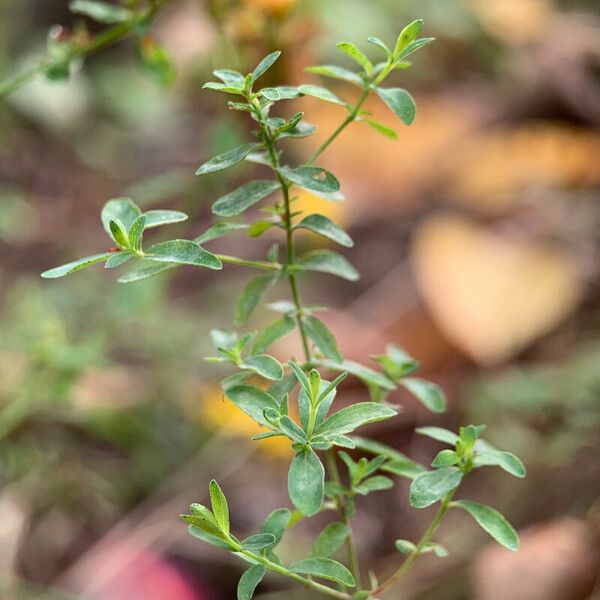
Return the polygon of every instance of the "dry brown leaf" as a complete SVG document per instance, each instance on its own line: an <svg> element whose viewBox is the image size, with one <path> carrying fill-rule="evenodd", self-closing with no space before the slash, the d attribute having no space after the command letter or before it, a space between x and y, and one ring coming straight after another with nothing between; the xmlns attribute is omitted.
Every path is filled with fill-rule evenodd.
<svg viewBox="0 0 600 600"><path fill-rule="evenodd" d="M573 311L579 299L582 287L577 273L568 256L557 250L541 245L500 237L464 218L452 216L442 216L429 219L416 231L412 246L411 257L418 287L437 325L453 343L481 364L495 364L504 361L526 347L537 338L546 333Z"/></svg>
<svg viewBox="0 0 600 600"><path fill-rule="evenodd" d="M598 574L598 555L589 538L585 523L572 518L562 518L539 527L527 529L521 535L521 547L518 553L510 553L497 546L489 546L485 548L473 565L472 574L475 600L579 600L587 597Z"/></svg>
<svg viewBox="0 0 600 600"><path fill-rule="evenodd" d="M504 212L520 202L528 190L559 188L585 188L600 184L600 135L582 128L538 122L507 130L499 130L474 136L459 144L450 157L448 186L453 197L460 202L492 214Z"/></svg>

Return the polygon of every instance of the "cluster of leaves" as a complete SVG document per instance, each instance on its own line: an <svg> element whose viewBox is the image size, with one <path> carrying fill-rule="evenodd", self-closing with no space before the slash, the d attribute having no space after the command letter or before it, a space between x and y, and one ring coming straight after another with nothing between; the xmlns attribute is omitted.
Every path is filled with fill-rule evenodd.
<svg viewBox="0 0 600 600"><path fill-rule="evenodd" d="M228 108L248 113L256 124L255 139L207 161L196 172L200 175L215 173L246 160L271 170L272 178L252 180L214 201L212 212L222 218L238 217L279 191L282 196L259 209L264 215L250 222L221 221L194 240L172 240L142 249L142 234L147 228L181 220L186 216L174 211L142 211L128 199L111 200L101 213L104 227L116 245L112 252L96 255L45 272L44 277L59 277L100 261L110 268L133 259L138 265L119 281L136 281L182 264L218 269L227 262L265 271L248 282L234 308L234 323L240 328L251 316L269 289L282 279L289 281L293 301L281 300L268 304L279 316L258 332L211 331L217 354L206 360L233 366L237 370L221 381L225 396L265 430L254 438L287 437L295 453L288 472L288 493L296 512L283 508L269 515L261 531L242 541L231 535L227 502L216 481L210 484L212 510L195 503L183 518L189 523L192 535L232 552L253 563L239 581L238 599L248 600L268 569L332 597L361 599L378 597L422 552L446 553L432 538L444 512L453 505L464 509L499 542L514 550L517 546L516 532L496 510L468 501L451 502L458 487L470 470L494 464L517 476L524 476L523 464L512 454L500 451L479 439L482 427L464 426L457 435L437 428L423 428L419 432L451 444L455 449L441 451L429 470L390 447L352 435L360 427L396 416L398 408L387 401L389 393L401 387L411 393L429 410L438 414L446 409L445 395L438 385L414 376L419 363L397 346L390 345L384 354L371 357L379 369L344 359L331 330L314 314L322 308L301 304L297 278L310 271L330 274L355 281L359 274L343 255L329 249L313 250L296 257L293 234L299 229L308 229L345 248L354 245L349 234L321 213L304 216L294 209L293 189L302 188L331 201L343 201L339 182L331 172L312 164L346 125L362 120L381 134L393 137L397 134L375 120L362 107L366 98L373 92L408 126L415 119L415 103L405 89L380 85L392 71L408 67L407 57L433 40L418 37L423 22L415 21L402 30L393 49L377 38L369 39L385 57L376 64L351 43L338 43L338 49L359 65L359 71L328 65L309 68L312 73L350 83L362 89L358 100L351 105L329 89L312 84L255 89L258 80L278 59L280 52L269 54L247 75L224 69L213 72L220 81L206 83L205 88L235 96ZM441 505L431 527L417 544L399 539L397 549L410 555L397 574L379 585L374 578L369 589L363 590L353 547L350 520L356 509L356 497L393 487L391 475L413 479L409 498L413 507L424 508L437 502ZM288 118L270 116L276 102L293 100L306 95L341 106L347 113L342 123L308 162L298 167L283 163L279 140L307 137L316 130L299 111ZM317 538L310 556L286 568L275 552L284 530L301 516L310 517L332 506L338 509L341 520L330 524ZM264 261L212 254L200 245L242 229L255 238L272 229L281 229L286 239L285 259L280 262L278 245L271 247ZM339 385L349 374L361 380L370 391L371 401L354 403L332 411ZM304 361L280 362L267 351L274 343L297 328L303 341ZM347 545L349 569L330 557L343 543ZM375 454L375 458L354 458L338 448ZM336 451L347 468L346 484L338 470ZM341 590L315 582L314 578L336 582ZM339 373L326 380L321 372ZM327 455L328 477L321 458Z"/></svg>

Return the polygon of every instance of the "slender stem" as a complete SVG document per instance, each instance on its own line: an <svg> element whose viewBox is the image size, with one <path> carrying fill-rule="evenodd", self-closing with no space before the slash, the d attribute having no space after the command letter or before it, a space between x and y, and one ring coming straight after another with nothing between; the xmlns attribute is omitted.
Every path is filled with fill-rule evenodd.
<svg viewBox="0 0 600 600"><path fill-rule="evenodd" d="M261 564L270 570L293 580L310 589L321 593L330 597L342 600L350 600L351 596L344 592L339 591L319 583L295 573L284 567L267 559L266 557L255 554L251 552L242 550L241 553L246 556Z"/></svg>
<svg viewBox="0 0 600 600"><path fill-rule="evenodd" d="M372 597L377 597L381 594L390 589L402 576L408 572L422 551L424 547L431 539L435 533L444 515L448 509L456 490L453 490L444 497L438 510L434 518L426 531L423 535L415 548L396 572L385 581L378 586L372 593Z"/></svg>
<svg viewBox="0 0 600 600"><path fill-rule="evenodd" d="M7 78L0 83L0 98L8 95L20 88L34 78L37 74L41 72L44 67L44 63L40 60L30 67L22 72Z"/></svg>
<svg viewBox="0 0 600 600"><path fill-rule="evenodd" d="M347 512L346 506L343 500L340 496L336 496L335 501L337 509L348 531L348 535L345 540L345 545L350 569L355 579L357 586L357 590L361 590L362 586L358 557L355 547L351 524L351 520ZM331 449L326 452L327 465L329 473L333 481L341 485L341 478L336 458L335 452Z"/></svg>
<svg viewBox="0 0 600 600"><path fill-rule="evenodd" d="M282 271L282 265L278 263L263 261L248 260L223 254L216 254L217 257L224 263L235 265L272 271Z"/></svg>
<svg viewBox="0 0 600 600"><path fill-rule="evenodd" d="M315 152L311 157L306 164L311 165L327 148L339 135L348 125L355 121L360 109L364 103L370 92L370 83L365 85L361 94L361 95L346 118L327 139Z"/></svg>

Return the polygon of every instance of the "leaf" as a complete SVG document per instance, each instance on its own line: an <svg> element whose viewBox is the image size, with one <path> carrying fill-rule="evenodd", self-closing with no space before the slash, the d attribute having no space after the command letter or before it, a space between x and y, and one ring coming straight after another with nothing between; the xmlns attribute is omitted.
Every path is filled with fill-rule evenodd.
<svg viewBox="0 0 600 600"><path fill-rule="evenodd" d="M415 432L421 435L424 435L431 438L449 445L454 446L459 439L458 435L446 429L438 427L423 427L419 428L415 428Z"/></svg>
<svg viewBox="0 0 600 600"><path fill-rule="evenodd" d="M318 66L310 66L305 69L307 72L348 82L363 88L363 80L358 74L347 69L333 65L320 65Z"/></svg>
<svg viewBox="0 0 600 600"><path fill-rule="evenodd" d="M329 557L337 551L345 541L349 534L349 529L343 522L334 522L328 524L321 532L315 541L312 548L311 557Z"/></svg>
<svg viewBox="0 0 600 600"><path fill-rule="evenodd" d="M176 265L171 264L153 265L149 265L145 263L147 265L132 271L123 276L118 279L118 283L131 283L152 277L162 273L175 267Z"/></svg>
<svg viewBox="0 0 600 600"><path fill-rule="evenodd" d="M284 177L293 183L310 191L325 193L330 193L337 192L340 186L338 181L333 174L319 167L302 166L298 168L282 167L277 170Z"/></svg>
<svg viewBox="0 0 600 600"><path fill-rule="evenodd" d="M269 408L279 411L279 406L272 396L256 387L248 385L236 385L228 388L225 393L228 398L240 409L258 423L264 426L270 426L264 416L264 410Z"/></svg>
<svg viewBox="0 0 600 600"><path fill-rule="evenodd" d="M251 83L253 83L271 67L279 57L282 53L280 51L276 51L263 58L253 71L251 75Z"/></svg>
<svg viewBox="0 0 600 600"><path fill-rule="evenodd" d="M233 231L243 230L248 228L248 224L228 222L221 222L214 225L201 235L194 239L194 242L198 244L202 244L219 238Z"/></svg>
<svg viewBox="0 0 600 600"><path fill-rule="evenodd" d="M308 427L311 403L310 394L303 386L298 396L298 407L302 425L306 431ZM331 389L319 402L315 422L315 428L318 428L320 424L324 421L336 395L336 389ZM328 381L322 380L320 385L319 396L320 398L330 385Z"/></svg>
<svg viewBox="0 0 600 600"><path fill-rule="evenodd" d="M396 64L400 63L404 59L410 55L423 47L432 43L436 39L432 37L418 39L412 42L397 56L396 60Z"/></svg>
<svg viewBox="0 0 600 600"><path fill-rule="evenodd" d="M241 325L247 320L259 304L262 297L267 290L275 281L278 276L270 274L260 275L251 280L237 300L234 310L234 321L236 325Z"/></svg>
<svg viewBox="0 0 600 600"><path fill-rule="evenodd" d="M403 539L399 539L395 541L395 546L397 550L403 554L408 555L416 551L416 545L412 542L408 540Z"/></svg>
<svg viewBox="0 0 600 600"><path fill-rule="evenodd" d="M306 333L312 340L320 351L327 357L339 363L343 360L338 348L336 340L333 334L322 321L313 316L307 316L302 318L302 322Z"/></svg>
<svg viewBox="0 0 600 600"><path fill-rule="evenodd" d="M381 48L388 57L392 54L391 51L385 43L381 39L377 37L372 36L368 38L369 42Z"/></svg>
<svg viewBox="0 0 600 600"><path fill-rule="evenodd" d="M413 481L410 488L410 503L413 508L425 508L433 504L445 496L459 485L462 479L462 472L454 467L446 467L431 471L427 471L418 475Z"/></svg>
<svg viewBox="0 0 600 600"><path fill-rule="evenodd" d="M281 509L277 509L268 515L260 531L262 533L272 534L274 536L275 540L271 546L274 547L280 542L291 517L291 512L287 509L283 508Z"/></svg>
<svg viewBox="0 0 600 600"><path fill-rule="evenodd" d="M397 476L409 478L414 480L418 475L425 471L425 468L421 465L407 458L400 459L393 459L381 466L381 470Z"/></svg>
<svg viewBox="0 0 600 600"><path fill-rule="evenodd" d="M188 219L188 217L185 213L175 210L151 210L143 213L146 218L145 229L155 228L164 225L182 222Z"/></svg>
<svg viewBox="0 0 600 600"><path fill-rule="evenodd" d="M295 321L290 317L286 315L272 322L259 332L255 338L251 350L251 354L260 354L266 350L277 340L293 331L295 327Z"/></svg>
<svg viewBox="0 0 600 600"><path fill-rule="evenodd" d="M397 132L393 129L377 121L368 119L364 121L372 128L379 133L390 139L396 140L398 137Z"/></svg>
<svg viewBox="0 0 600 600"><path fill-rule="evenodd" d="M251 372L245 371L239 372L224 378L220 382L221 388L226 392L232 387L244 384L251 376Z"/></svg>
<svg viewBox="0 0 600 600"><path fill-rule="evenodd" d="M255 552L271 546L275 543L276 539L274 535L269 533L258 533L250 536L241 542L242 549L248 551Z"/></svg>
<svg viewBox="0 0 600 600"><path fill-rule="evenodd" d="M280 380L274 382L269 389L268 392L276 401L281 402L286 394L287 394L297 385L297 380L294 374L289 375L285 376Z"/></svg>
<svg viewBox="0 0 600 600"><path fill-rule="evenodd" d="M266 568L260 564L255 564L246 571L244 572L239 581L237 591L237 600L251 600L254 594L255 589L265 576L266 572Z"/></svg>
<svg viewBox="0 0 600 600"><path fill-rule="evenodd" d="M171 240L151 247L145 254L145 258L152 261L200 266L215 270L219 270L223 267L219 258L199 246L191 240Z"/></svg>
<svg viewBox="0 0 600 600"><path fill-rule="evenodd" d="M124 7L108 3L95 0L73 0L69 5L69 9L73 12L87 16L98 22L105 24L113 24L125 22L131 19L134 15L132 11Z"/></svg>
<svg viewBox="0 0 600 600"><path fill-rule="evenodd" d="M303 270L327 273L340 277L349 281L357 281L360 276L354 267L342 256L335 251L325 250L316 250L310 251L302 256L297 263Z"/></svg>
<svg viewBox="0 0 600 600"><path fill-rule="evenodd" d="M354 578L348 569L338 562L328 558L315 557L302 560L296 562L291 565L290 570L295 573L300 574L310 575L333 581L348 587L355 587L355 582Z"/></svg>
<svg viewBox="0 0 600 600"><path fill-rule="evenodd" d="M312 449L307 449L298 453L293 460L288 475L288 490L290 498L296 509L306 516L311 517L320 511L324 497L324 468L321 462Z"/></svg>
<svg viewBox="0 0 600 600"><path fill-rule="evenodd" d="M118 267L130 260L133 256L127 251L117 252L112 254L110 258L105 262L105 268L109 269Z"/></svg>
<svg viewBox="0 0 600 600"><path fill-rule="evenodd" d="M112 219L109 223L110 233L111 237L117 245L123 248L129 248L129 239L128 234L123 224L117 219Z"/></svg>
<svg viewBox="0 0 600 600"><path fill-rule="evenodd" d="M481 440L475 445L476 451L474 461L475 466L498 466L510 474L517 477L522 478L526 476L526 468L522 461L514 453L498 450L486 442Z"/></svg>
<svg viewBox="0 0 600 600"><path fill-rule="evenodd" d="M157 81L161 85L165 87L169 85L175 80L177 73L175 65L170 55L164 46L148 36L143 36L138 43L138 51L141 64L145 71Z"/></svg>
<svg viewBox="0 0 600 600"><path fill-rule="evenodd" d="M234 85L214 82L207 82L201 87L204 89L209 89L222 92L236 95L240 95L240 96L244 94L243 89Z"/></svg>
<svg viewBox="0 0 600 600"><path fill-rule="evenodd" d="M288 361L288 363L298 381L310 399L311 393L311 388L310 383L306 375L302 369L299 365L292 361Z"/></svg>
<svg viewBox="0 0 600 600"><path fill-rule="evenodd" d="M228 503L222 490L216 480L212 480L209 485L209 490L210 494L212 511L216 521L222 531L228 536L230 528L229 519L229 514Z"/></svg>
<svg viewBox="0 0 600 600"><path fill-rule="evenodd" d="M375 90L379 96L384 102L402 121L406 125L410 125L414 122L416 115L416 106L413 98L407 91L401 88L386 88L376 87Z"/></svg>
<svg viewBox="0 0 600 600"><path fill-rule="evenodd" d="M422 29L424 22L421 18L412 22L403 29L399 35L393 53L395 58L398 59L403 50L407 48L410 43L414 41Z"/></svg>
<svg viewBox="0 0 600 600"><path fill-rule="evenodd" d="M114 255L109 252L90 256L50 269L42 273L41 277L48 279L58 278L95 264L106 261Z"/></svg>
<svg viewBox="0 0 600 600"><path fill-rule="evenodd" d="M241 213L264 198L276 191L280 186L279 182L267 180L256 180L245 184L234 191L218 199L213 205L212 209L214 214L225 217L230 217Z"/></svg>
<svg viewBox="0 0 600 600"><path fill-rule="evenodd" d="M298 443L304 445L307 443L307 438L305 432L293 421L287 416L283 416L280 421L280 428L283 433L294 443Z"/></svg>
<svg viewBox="0 0 600 600"><path fill-rule="evenodd" d="M394 410L381 404L372 402L363 402L354 404L344 408L327 418L316 431L317 434L326 434L327 436L338 435L342 435L350 432L363 425L379 421L393 417L398 413Z"/></svg>
<svg viewBox="0 0 600 600"><path fill-rule="evenodd" d="M213 71L214 75L223 81L224 84L236 87L244 87L244 76L240 73L236 71L228 69L221 69Z"/></svg>
<svg viewBox="0 0 600 600"><path fill-rule="evenodd" d="M311 214L303 219L296 227L297 228L310 230L331 240L345 247L353 247L354 243L350 236L337 225L327 217L320 214Z"/></svg>
<svg viewBox="0 0 600 600"><path fill-rule="evenodd" d="M345 371L367 383L381 387L391 392L396 389L395 384L386 377L370 368L351 360L345 360L339 363L329 360L322 360L318 363L327 368L342 372Z"/></svg>
<svg viewBox="0 0 600 600"><path fill-rule="evenodd" d="M251 224L248 230L248 235L251 237L259 237L271 228L277 224L273 221L263 220L258 220Z"/></svg>
<svg viewBox="0 0 600 600"><path fill-rule="evenodd" d="M197 175L202 175L223 170L232 166L242 161L253 151L260 147L260 144L254 143L249 143L240 146L232 150L214 157L200 166L195 173Z"/></svg>
<svg viewBox="0 0 600 600"><path fill-rule="evenodd" d="M300 121L294 129L284 132L279 134L279 139L288 137L298 139L307 137L311 135L316 131L316 127L313 125L304 121Z"/></svg>
<svg viewBox="0 0 600 600"><path fill-rule="evenodd" d="M210 332L211 339L215 348L220 349L231 350L236 345L238 338L237 333L233 331L221 329L212 329Z"/></svg>
<svg viewBox="0 0 600 600"><path fill-rule="evenodd" d="M460 500L452 503L452 505L461 508L470 514L481 527L494 539L502 545L514 551L518 550L519 544L519 538L517 533L512 526L503 515L491 507L470 501Z"/></svg>
<svg viewBox="0 0 600 600"><path fill-rule="evenodd" d="M274 358L265 354L260 354L258 355L250 356L244 359L239 368L251 370L265 378L271 380L280 380L283 376L283 368L279 362Z"/></svg>
<svg viewBox="0 0 600 600"><path fill-rule="evenodd" d="M329 102L344 106L347 106L347 103L329 90L319 86L309 84L305 84L298 87L298 92L304 96L309 96Z"/></svg>
<svg viewBox="0 0 600 600"><path fill-rule="evenodd" d="M443 413L446 409L446 400L444 392L437 384L418 378L402 378L400 384L413 394L429 411L436 413Z"/></svg>
<svg viewBox="0 0 600 600"><path fill-rule="evenodd" d="M390 478L383 476L377 475L364 480L354 489L359 493L365 495L371 492L376 491L381 491L393 488L394 483Z"/></svg>
<svg viewBox="0 0 600 600"><path fill-rule="evenodd" d="M448 550L440 544L433 542L428 542L423 546L422 553L432 552L439 558L446 558L449 554Z"/></svg>
<svg viewBox="0 0 600 600"><path fill-rule="evenodd" d="M262 88L259 93L266 98L271 101L277 101L289 99L294 99L299 97L299 88L292 86L277 86L279 87Z"/></svg>
<svg viewBox="0 0 600 600"><path fill-rule="evenodd" d="M104 206L101 212L101 220L104 228L108 235L111 237L110 220L119 220L127 231L131 227L136 219L141 215L141 211L137 205L129 198L117 198L108 201Z"/></svg>
<svg viewBox="0 0 600 600"><path fill-rule="evenodd" d="M231 550L230 545L218 537L205 531L198 527L190 523L188 530L189 534L199 539L216 547L226 550Z"/></svg>
<svg viewBox="0 0 600 600"><path fill-rule="evenodd" d="M336 46L339 50L347 55L351 58L363 68L367 73L371 73L373 66L370 60L365 56L363 52L358 49L355 45L349 42L339 42Z"/></svg>
<svg viewBox="0 0 600 600"><path fill-rule="evenodd" d="M445 467L452 466L456 464L460 461L460 458L456 452L452 450L448 449L444 449L437 454L431 465L436 468L441 467Z"/></svg>
<svg viewBox="0 0 600 600"><path fill-rule="evenodd" d="M137 251L141 250L144 228L145 230L146 219L148 218L143 214L139 217L138 217L129 230L128 235L128 245L135 250Z"/></svg>

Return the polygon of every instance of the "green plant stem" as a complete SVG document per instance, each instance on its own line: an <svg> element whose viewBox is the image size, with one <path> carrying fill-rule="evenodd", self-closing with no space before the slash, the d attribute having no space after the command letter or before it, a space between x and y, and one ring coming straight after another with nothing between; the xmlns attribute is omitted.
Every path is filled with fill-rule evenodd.
<svg viewBox="0 0 600 600"><path fill-rule="evenodd" d="M267 261L262 261L248 260L228 255L216 254L216 255L223 263L271 271L281 271L283 267L281 264Z"/></svg>
<svg viewBox="0 0 600 600"><path fill-rule="evenodd" d="M362 586L358 556L355 547L350 517L347 512L346 506L343 500L340 496L336 496L335 501L337 509L342 519L348 530L348 534L345 540L345 544L350 570L354 577L357 585L357 590L361 590ZM327 465L329 473L333 481L341 485L341 478L335 453L332 448L326 452Z"/></svg>
<svg viewBox="0 0 600 600"><path fill-rule="evenodd" d="M350 600L351 596L344 592L339 591L325 585L321 584L297 574L282 566L269 560L265 557L255 554L251 552L242 550L240 553L246 556L254 561L263 565L269 570L277 573L295 581L309 589L319 592L330 597L342 600Z"/></svg>
<svg viewBox="0 0 600 600"><path fill-rule="evenodd" d="M375 598L391 588L404 575L409 571L427 543L432 539L456 492L456 490L452 490L442 499L441 504L434 518L414 549L396 572L374 590L371 595Z"/></svg>
<svg viewBox="0 0 600 600"><path fill-rule="evenodd" d="M156 0L151 7L138 13L128 21L114 25L101 32L88 42L77 46L73 50L72 59L84 57L112 44L116 43L127 36L138 25L146 19L150 19L172 0ZM47 55L41 58L33 65L19 74L11 76L0 82L0 98L7 96L26 84L45 69L49 59Z"/></svg>
<svg viewBox="0 0 600 600"><path fill-rule="evenodd" d="M328 147L348 125L355 121L362 106L370 93L370 83L365 85L361 94L361 95L346 118L327 139L315 152L310 158L306 164L311 166L315 161Z"/></svg>

